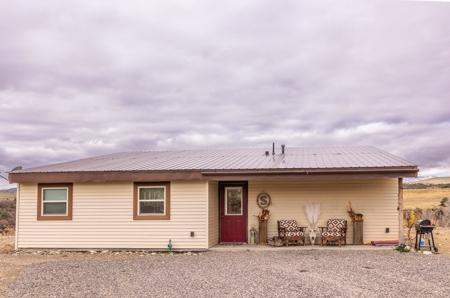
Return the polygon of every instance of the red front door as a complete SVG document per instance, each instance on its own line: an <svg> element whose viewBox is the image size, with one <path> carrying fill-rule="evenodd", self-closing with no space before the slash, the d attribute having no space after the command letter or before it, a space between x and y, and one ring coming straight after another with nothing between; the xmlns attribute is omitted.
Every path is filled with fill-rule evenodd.
<svg viewBox="0 0 450 298"><path fill-rule="evenodd" d="M223 243L245 243L247 240L246 226L247 218L247 183L222 183L220 186L220 240Z"/></svg>

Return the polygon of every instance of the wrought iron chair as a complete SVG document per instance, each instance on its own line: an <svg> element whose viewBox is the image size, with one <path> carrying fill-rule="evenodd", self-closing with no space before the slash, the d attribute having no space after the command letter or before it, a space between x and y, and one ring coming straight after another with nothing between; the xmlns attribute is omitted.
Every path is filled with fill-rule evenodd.
<svg viewBox="0 0 450 298"><path fill-rule="evenodd" d="M277 221L278 229L278 235L286 245L287 247L290 243L294 243L297 245L303 244L304 247L305 243L305 231L306 227L298 227L297 224L296 220L279 220Z"/></svg>
<svg viewBox="0 0 450 298"><path fill-rule="evenodd" d="M321 231L321 246L323 246L324 242L328 243L338 243L339 247L341 246L341 243L344 243L345 246L346 244L347 228L347 220L343 219L329 219L327 222L327 227L318 227Z"/></svg>

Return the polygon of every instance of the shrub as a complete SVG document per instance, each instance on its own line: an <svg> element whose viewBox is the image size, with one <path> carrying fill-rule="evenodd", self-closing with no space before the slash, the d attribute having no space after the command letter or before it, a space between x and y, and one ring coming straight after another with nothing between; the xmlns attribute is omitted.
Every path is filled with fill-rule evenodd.
<svg viewBox="0 0 450 298"><path fill-rule="evenodd" d="M0 218L5 219L7 219L9 217L9 213L5 210L2 210L1 214L0 212Z"/></svg>
<svg viewBox="0 0 450 298"><path fill-rule="evenodd" d="M15 208L16 210L15 202L10 200L1 200L0 203L0 232L5 229L8 228L15 228Z"/></svg>
<svg viewBox="0 0 450 298"><path fill-rule="evenodd" d="M446 207L446 202L448 201L448 197L444 197L440 202L440 206L445 207Z"/></svg>
<svg viewBox="0 0 450 298"><path fill-rule="evenodd" d="M405 245L400 245L394 249L398 251L401 252L410 252L410 247Z"/></svg>
<svg viewBox="0 0 450 298"><path fill-rule="evenodd" d="M5 228L3 231L3 235L8 236L14 235L15 233L15 229L13 228Z"/></svg>

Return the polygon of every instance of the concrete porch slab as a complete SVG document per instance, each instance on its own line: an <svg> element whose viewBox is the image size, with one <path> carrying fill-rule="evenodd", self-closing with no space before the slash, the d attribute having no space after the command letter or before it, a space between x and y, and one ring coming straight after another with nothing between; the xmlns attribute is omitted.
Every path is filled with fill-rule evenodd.
<svg viewBox="0 0 450 298"><path fill-rule="evenodd" d="M250 244L232 245L228 244L224 245L219 244L208 249L211 251L267 251L271 251L304 250L343 250L352 251L365 250L363 251L372 250L393 250L396 246L384 246L362 245L343 245L340 247L336 245L326 245L322 246L318 245L294 246L283 246L277 247L266 245L248 245Z"/></svg>

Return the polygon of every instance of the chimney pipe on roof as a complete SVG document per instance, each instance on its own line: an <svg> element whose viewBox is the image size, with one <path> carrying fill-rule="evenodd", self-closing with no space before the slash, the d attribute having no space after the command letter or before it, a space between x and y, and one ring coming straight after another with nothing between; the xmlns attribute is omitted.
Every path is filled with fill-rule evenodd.
<svg viewBox="0 0 450 298"><path fill-rule="evenodd" d="M282 149L282 154L285 154L285 145L283 145L285 144L281 145Z"/></svg>
<svg viewBox="0 0 450 298"><path fill-rule="evenodd" d="M273 148L272 155L275 155L275 143L273 143Z"/></svg>

